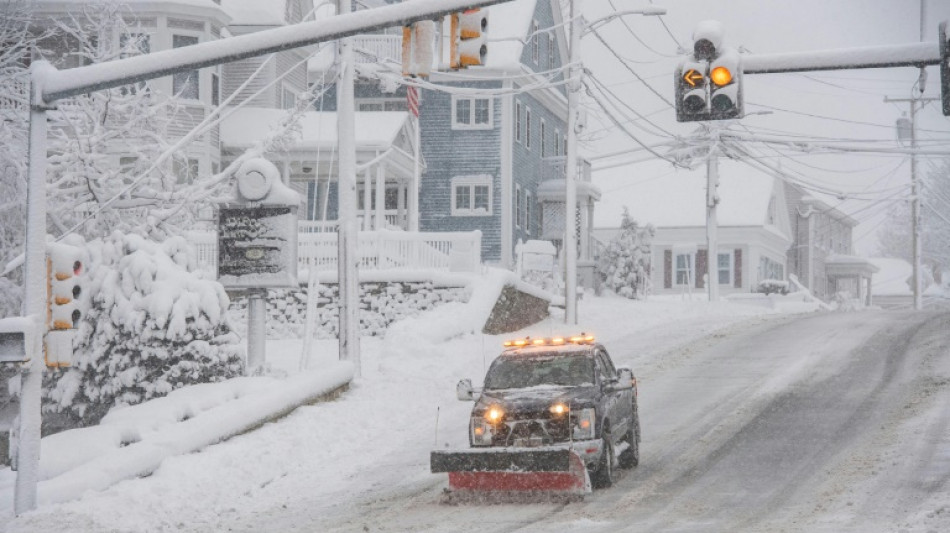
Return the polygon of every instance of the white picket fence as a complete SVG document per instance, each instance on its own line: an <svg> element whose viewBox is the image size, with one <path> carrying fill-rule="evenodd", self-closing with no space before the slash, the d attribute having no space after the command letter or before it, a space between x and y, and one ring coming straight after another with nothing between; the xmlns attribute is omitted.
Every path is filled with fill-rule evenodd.
<svg viewBox="0 0 950 533"><path fill-rule="evenodd" d="M428 233L385 230L373 231L358 232L359 268L369 270L391 270L395 269L464 272L479 272L481 264L481 232L432 232ZM325 227L302 221L298 238L298 269L315 268L319 271L335 271L337 267L338 248L335 227L327 222ZM196 246L199 265L210 272L217 272L217 234L213 232L188 232L187 239Z"/></svg>

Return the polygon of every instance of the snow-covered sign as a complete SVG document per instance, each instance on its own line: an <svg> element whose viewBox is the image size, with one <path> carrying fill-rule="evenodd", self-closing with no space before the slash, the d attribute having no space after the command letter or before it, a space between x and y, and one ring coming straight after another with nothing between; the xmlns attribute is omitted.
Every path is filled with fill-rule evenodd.
<svg viewBox="0 0 950 533"><path fill-rule="evenodd" d="M27 344L32 337L34 331L34 327L29 319L22 317L12 317L0 319L0 363L17 363L29 361Z"/></svg>
<svg viewBox="0 0 950 533"><path fill-rule="evenodd" d="M227 288L288 288L297 286L297 205L266 205L252 206L224 204L218 207L218 280Z"/></svg>
<svg viewBox="0 0 950 533"><path fill-rule="evenodd" d="M524 243L519 245L517 250L521 257L522 271L535 271L552 272L554 269L554 261L556 254L556 249L550 241L530 240Z"/></svg>

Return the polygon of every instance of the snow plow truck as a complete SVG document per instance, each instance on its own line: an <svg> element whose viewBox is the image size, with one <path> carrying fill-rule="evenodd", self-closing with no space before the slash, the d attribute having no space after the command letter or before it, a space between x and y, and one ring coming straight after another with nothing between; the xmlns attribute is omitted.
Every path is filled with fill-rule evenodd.
<svg viewBox="0 0 950 533"><path fill-rule="evenodd" d="M459 400L475 402L469 421L469 449L432 450L430 460L431 473L448 473L449 481L446 497L448 501L489 498L507 499L520 497L581 499L594 488L610 487L619 477L619 471L637 466L639 459L640 425L638 416L636 379L629 368L616 368L606 350L593 336L584 334L573 337L528 338L506 341L504 351L492 363L485 376L483 389L474 389L470 379L464 379L456 385Z"/></svg>

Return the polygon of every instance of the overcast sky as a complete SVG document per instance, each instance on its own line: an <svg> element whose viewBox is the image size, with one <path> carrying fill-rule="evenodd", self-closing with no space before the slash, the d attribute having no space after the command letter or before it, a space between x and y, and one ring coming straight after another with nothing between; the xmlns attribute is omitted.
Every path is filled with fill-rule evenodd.
<svg viewBox="0 0 950 533"><path fill-rule="evenodd" d="M910 43L920 41L920 0L801 0L789 1L737 0L656 0L651 3L667 8L668 33L656 17L629 16L625 19L642 44L617 20L599 30L603 37L658 94L653 93L590 33L582 41L583 62L596 78L636 111L670 134L689 135L697 125L676 123L673 108L673 70L679 61L675 39L691 49L691 32L698 22L714 18L724 24L726 44L757 54L764 54ZM747 113L771 111L768 115L750 115L740 123L760 134L792 133L808 137L867 140L885 146L896 146L895 122L910 104L884 103L885 97L908 99L919 76L916 67L787 74L749 75L743 80ZM753 150L787 172L861 196L836 206L853 213L861 223L854 235L859 252L871 255L875 250L874 231L879 227L887 204L879 201L910 181L910 166L905 157L890 155L816 155L758 146ZM597 172L593 178L605 194L595 213L595 227L617 227L622 209L637 192L639 181L687 179L702 172L675 171L668 162L649 162ZM612 125L599 111L590 112L586 134L591 137L582 151L588 158L638 146L636 142ZM950 117L943 117L938 102L931 102L918 115L918 140L950 151ZM924 41L936 43L938 22L950 19L950 1L927 0L925 8ZM623 0L579 0L589 21L615 11L640 7L650 2ZM669 136L638 118L626 128L646 144L668 141ZM924 97L940 97L938 66L929 67ZM920 170L927 173L931 163L921 159ZM635 118L633 111L625 110L629 118Z"/></svg>

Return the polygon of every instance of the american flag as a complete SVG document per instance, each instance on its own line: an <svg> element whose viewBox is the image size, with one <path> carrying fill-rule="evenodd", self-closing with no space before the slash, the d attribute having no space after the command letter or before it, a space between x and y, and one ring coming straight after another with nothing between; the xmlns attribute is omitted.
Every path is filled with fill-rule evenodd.
<svg viewBox="0 0 950 533"><path fill-rule="evenodd" d="M418 88L414 86L407 86L407 103L409 112L415 117L418 118L419 116L419 97Z"/></svg>

